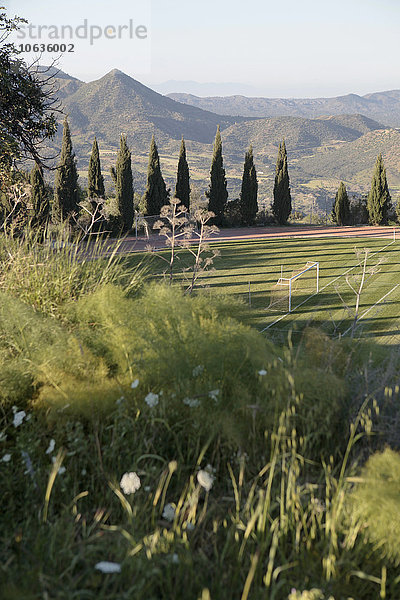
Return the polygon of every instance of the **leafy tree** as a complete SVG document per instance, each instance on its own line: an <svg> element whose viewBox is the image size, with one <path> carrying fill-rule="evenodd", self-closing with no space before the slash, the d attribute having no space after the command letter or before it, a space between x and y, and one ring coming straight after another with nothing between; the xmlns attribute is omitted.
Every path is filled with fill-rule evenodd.
<svg viewBox="0 0 400 600"><path fill-rule="evenodd" d="M65 118L63 125L63 134L61 154L59 164L56 170L54 196L54 217L64 220L77 213L79 210L80 195L78 183L78 175L76 165L76 159L73 151L70 131L67 118Z"/></svg>
<svg viewBox="0 0 400 600"><path fill-rule="evenodd" d="M36 162L30 174L31 194L31 199L33 215L33 224L42 225L47 221L50 211L50 207L49 198L44 179L42 167Z"/></svg>
<svg viewBox="0 0 400 600"><path fill-rule="evenodd" d="M101 172L101 168L99 150L98 145L96 137L93 143L92 150L89 162L88 173L88 197L91 199L96 198L100 199L104 199L105 195L104 183L104 179Z"/></svg>
<svg viewBox="0 0 400 600"><path fill-rule="evenodd" d="M386 172L383 161L382 154L378 154L370 191L368 197L367 205L370 224L377 225L386 224L387 222L388 211L391 206L391 199L387 183Z"/></svg>
<svg viewBox="0 0 400 600"><path fill-rule="evenodd" d="M161 172L159 156L157 146L153 135L151 142L149 156L147 178L147 184L144 196L145 198L146 211L148 215L159 215L163 206L169 203L169 190L166 189L166 185Z"/></svg>
<svg viewBox="0 0 400 600"><path fill-rule="evenodd" d="M397 222L400 223L400 197L397 201L396 208L396 214Z"/></svg>
<svg viewBox="0 0 400 600"><path fill-rule="evenodd" d="M209 189L206 193L208 200L208 211L213 212L215 215L212 220L217 227L222 225L224 213L228 198L227 183L223 165L222 144L220 130L219 126L218 126L215 138L213 155L210 176L210 184Z"/></svg>
<svg viewBox="0 0 400 600"><path fill-rule="evenodd" d="M19 56L19 52L13 44L6 41L11 32L19 28L20 23L26 23L24 19L16 17L9 19L5 12L0 12L0 181L5 181L10 168L14 161L23 157L33 158L35 162L42 163L44 159L41 153L41 145L49 138L53 137L57 128L55 116L53 110L57 110L59 104L53 93L52 79L54 75L47 77L42 68L28 67Z"/></svg>
<svg viewBox="0 0 400 600"><path fill-rule="evenodd" d="M246 153L244 165L240 198L240 207L242 223L243 225L248 226L253 225L258 211L258 204L257 200L258 188L257 176L253 156L253 149L251 145Z"/></svg>
<svg viewBox="0 0 400 600"><path fill-rule="evenodd" d="M186 208L189 212L190 206L190 178L189 169L186 157L186 151L185 142L183 138L182 139L178 163L177 176L175 195L181 202Z"/></svg>
<svg viewBox="0 0 400 600"><path fill-rule="evenodd" d="M131 152L127 144L127 137L121 134L120 141L120 147L117 158L116 168L111 168L111 174L115 184L118 209L121 223L121 227L124 231L128 231L132 228L134 215L134 199L133 180L131 162Z"/></svg>
<svg viewBox="0 0 400 600"><path fill-rule="evenodd" d="M290 188L285 141L283 140L279 147L278 155L277 159L275 180L273 194L274 197L272 207L272 211L277 222L282 225L287 223L287 221L292 209Z"/></svg>
<svg viewBox="0 0 400 600"><path fill-rule="evenodd" d="M350 216L350 203L345 184L341 182L337 191L333 208L333 221L339 225L345 225L349 224Z"/></svg>

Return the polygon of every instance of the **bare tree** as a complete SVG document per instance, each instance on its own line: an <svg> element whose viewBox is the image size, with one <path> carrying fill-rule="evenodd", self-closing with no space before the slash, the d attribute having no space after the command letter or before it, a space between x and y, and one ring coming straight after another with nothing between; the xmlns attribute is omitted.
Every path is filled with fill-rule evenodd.
<svg viewBox="0 0 400 600"><path fill-rule="evenodd" d="M384 258L381 257L375 264L368 265L368 260L371 250L366 248L362 250L355 248L355 252L359 268L358 272L346 274L346 282L356 297L355 308L349 306L337 288L335 288L343 304L351 316L352 317L351 336L353 339L360 317L360 303L362 294L369 279L380 271L380 265L384 262Z"/></svg>

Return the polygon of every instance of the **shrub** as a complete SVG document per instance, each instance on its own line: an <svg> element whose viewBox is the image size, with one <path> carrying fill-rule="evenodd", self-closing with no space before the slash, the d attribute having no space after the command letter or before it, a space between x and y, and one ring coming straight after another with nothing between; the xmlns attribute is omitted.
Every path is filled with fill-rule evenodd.
<svg viewBox="0 0 400 600"><path fill-rule="evenodd" d="M381 453L376 453L369 458L361 472L360 482L356 484L350 499L351 514L354 520L359 522L363 535L383 557L389 559L396 565L400 565L400 521L397 517L400 513L400 454L388 448Z"/></svg>

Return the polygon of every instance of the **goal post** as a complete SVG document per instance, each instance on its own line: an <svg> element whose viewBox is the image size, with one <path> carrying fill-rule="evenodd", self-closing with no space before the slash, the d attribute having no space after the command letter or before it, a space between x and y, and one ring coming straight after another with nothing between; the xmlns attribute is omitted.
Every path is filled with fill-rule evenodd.
<svg viewBox="0 0 400 600"><path fill-rule="evenodd" d="M294 303L295 296L301 293L306 294L310 297L319 292L319 262L309 261L304 266L293 271L291 277L286 278L281 276L271 290L270 304L268 308L273 309L285 309L290 313L295 308ZM315 270L315 275L312 274Z"/></svg>

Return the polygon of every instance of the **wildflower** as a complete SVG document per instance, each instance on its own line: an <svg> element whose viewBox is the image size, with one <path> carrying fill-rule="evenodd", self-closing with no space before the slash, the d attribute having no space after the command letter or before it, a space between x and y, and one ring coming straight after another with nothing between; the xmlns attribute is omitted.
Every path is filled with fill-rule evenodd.
<svg viewBox="0 0 400 600"><path fill-rule="evenodd" d="M19 427L22 423L26 415L25 411L21 410L23 411L15 411L14 414L13 424L15 428Z"/></svg>
<svg viewBox="0 0 400 600"><path fill-rule="evenodd" d="M162 515L163 518L168 521L171 522L174 520L176 511L174 506L169 503L164 506L164 509Z"/></svg>
<svg viewBox="0 0 400 600"><path fill-rule="evenodd" d="M120 486L123 491L126 495L134 494L141 486L140 479L136 472L128 472L130 473L125 473L122 477L120 482Z"/></svg>
<svg viewBox="0 0 400 600"><path fill-rule="evenodd" d="M46 451L46 454L50 454L54 451L55 445L55 440L53 439L51 439L48 447Z"/></svg>
<svg viewBox="0 0 400 600"><path fill-rule="evenodd" d="M200 404L200 400L196 399L192 399L187 397L183 399L183 403L191 408L195 408L199 406Z"/></svg>
<svg viewBox="0 0 400 600"><path fill-rule="evenodd" d="M197 376L201 375L204 370L204 366L203 365L199 365L195 367L192 372L193 377L197 377Z"/></svg>
<svg viewBox="0 0 400 600"><path fill-rule="evenodd" d="M4 456L3 454L2 460L1 458L2 462L8 463L6 462L10 462L11 458L11 454L5 454Z"/></svg>
<svg viewBox="0 0 400 600"><path fill-rule="evenodd" d="M171 557L172 563L175 564L179 564L179 558L177 553L173 553Z"/></svg>
<svg viewBox="0 0 400 600"><path fill-rule="evenodd" d="M153 408L158 405L159 401L159 397L158 394L155 394L151 392L145 397L145 401L147 405L151 408Z"/></svg>
<svg viewBox="0 0 400 600"><path fill-rule="evenodd" d="M258 371L259 376L263 376L267 375L267 371L264 369L262 369Z"/></svg>
<svg viewBox="0 0 400 600"><path fill-rule="evenodd" d="M121 566L119 563L104 561L100 561L102 562L98 562L95 566L95 569L99 570L101 572L106 574L113 573L120 573L121 571Z"/></svg>
<svg viewBox="0 0 400 600"><path fill-rule="evenodd" d="M136 389L138 387L139 383L139 379L136 379L132 382L131 387L132 389Z"/></svg>
<svg viewBox="0 0 400 600"><path fill-rule="evenodd" d="M197 479L199 484L208 492L209 492L213 485L214 480L214 476L207 471L205 470L200 470L197 474Z"/></svg>
<svg viewBox="0 0 400 600"><path fill-rule="evenodd" d="M215 401L216 402L218 402L219 389L217 389L209 392L209 397Z"/></svg>
<svg viewBox="0 0 400 600"><path fill-rule="evenodd" d="M124 396L122 396L116 400L116 404L119 405L125 400Z"/></svg>

